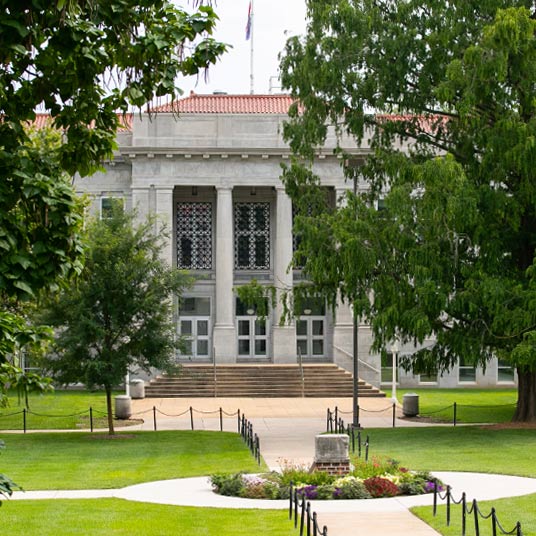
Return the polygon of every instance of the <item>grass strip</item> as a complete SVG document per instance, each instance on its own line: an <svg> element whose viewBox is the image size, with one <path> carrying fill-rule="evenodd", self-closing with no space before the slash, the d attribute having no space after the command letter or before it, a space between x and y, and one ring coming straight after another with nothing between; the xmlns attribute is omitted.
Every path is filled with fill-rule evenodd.
<svg viewBox="0 0 536 536"><path fill-rule="evenodd" d="M104 392L98 391L93 392L87 391L58 390L51 393L29 395L29 411L26 417L27 430L43 430L90 429L89 407L93 408L95 428L107 428L106 407L106 401ZM23 430L23 405L20 404L16 394L10 393L8 407L0 409L0 430ZM112 395L125 394L121 390ZM116 421L118 426L125 424L120 421Z"/></svg>
<svg viewBox="0 0 536 536"><path fill-rule="evenodd" d="M120 432L114 440L102 433L67 433L5 434L1 437L7 445L2 453L0 471L9 474L10 478L27 490L68 489L99 489L118 488L142 482L206 475L224 470L231 472L254 472L266 470L266 466L257 464L239 434L227 432L191 431L160 431L156 432Z"/></svg>
<svg viewBox="0 0 536 536"><path fill-rule="evenodd" d="M367 434L370 438L370 457L377 455L392 457L411 469L443 471L464 471L494 473L536 477L536 436L533 429L493 429L477 426L441 427L430 427L383 429L366 429L361 432L363 442Z"/></svg>
<svg viewBox="0 0 536 536"><path fill-rule="evenodd" d="M8 527L10 536L26 536L30 534L42 536L85 536L89 534L93 536L129 536L133 535L156 536L175 536L179 534L185 536L249 536L253 534L261 534L267 536L296 536L293 524L289 521L286 510L246 510L182 507L132 502L119 499L88 499L84 500L57 500L7 501L3 504L1 513L3 526Z"/></svg>
<svg viewBox="0 0 536 536"><path fill-rule="evenodd" d="M525 536L536 534L536 514L535 510L536 494L526 495L526 496L478 502L478 506L484 515L488 515L492 507L496 509L497 518L507 532L512 531L518 520L521 524L522 532ZM415 507L410 510L441 534L447 536L459 536L462 532L462 505L455 505L451 506L451 522L449 527L446 523L446 506L442 505L438 507L437 514L434 518L432 507ZM480 536L493 536L491 519L485 520L479 518L479 524ZM467 516L466 535L475 535L475 526L473 514ZM497 534L502 534L501 530L497 530ZM456 501L461 497L455 497Z"/></svg>
<svg viewBox="0 0 536 536"><path fill-rule="evenodd" d="M397 390L397 399L402 403L404 394L414 393L419 395L419 411L422 416L426 416L438 421L452 422L454 414L453 403L457 403L457 422L462 424L489 423L497 423L510 422L514 413L517 400L517 390L510 388L484 389L469 388L457 389L439 389L417 388L415 389L405 389ZM385 390L387 396L391 398L391 390Z"/></svg>

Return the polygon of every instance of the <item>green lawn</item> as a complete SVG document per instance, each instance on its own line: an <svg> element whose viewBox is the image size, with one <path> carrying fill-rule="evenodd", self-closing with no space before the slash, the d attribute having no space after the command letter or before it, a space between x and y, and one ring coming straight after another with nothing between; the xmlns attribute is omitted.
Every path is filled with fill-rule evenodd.
<svg viewBox="0 0 536 536"><path fill-rule="evenodd" d="M474 471L536 477L536 434L534 429L489 429L477 426L441 427L434 427L382 429L366 429L361 432L363 441L368 434L370 438L370 456L381 455L393 457L411 469L446 471Z"/></svg>
<svg viewBox="0 0 536 536"><path fill-rule="evenodd" d="M132 502L116 499L106 499L92 500L78 500L5 501L0 512L2 526L9 527L9 536L26 536L30 535L49 536L65 535L70 536L106 536L110 535L121 536L141 535L146 536L249 536L255 534L270 536L296 536L296 532L285 510L245 510L181 507Z"/></svg>
<svg viewBox="0 0 536 536"><path fill-rule="evenodd" d="M27 430L60 429L90 429L89 407L93 408L95 428L107 427L105 393L100 391L93 392L89 391L59 390L41 395L32 393L29 398L29 411L26 417ZM16 394L11 393L9 397L9 406L5 408L0 408L0 430L23 430L23 406L19 404ZM116 421L118 426L122 426L122 421ZM113 394L124 394L123 390Z"/></svg>
<svg viewBox="0 0 536 536"><path fill-rule="evenodd" d="M457 403L457 423L495 423L511 421L517 400L517 390L512 388L476 389L471 388L455 389L441 389L418 388L397 390L397 399L402 405L404 393L415 393L419 395L419 411L421 415L442 421L453 422L453 403ZM391 398L391 390L385 390L387 396Z"/></svg>
<svg viewBox="0 0 536 536"><path fill-rule="evenodd" d="M513 530L517 522L521 523L523 536L536 535L536 514L535 510L536 494L532 494L520 497L478 502L478 506L483 515L488 515L492 507L496 509L497 518L499 522L507 532ZM433 517L433 511L431 507L423 507L411 508L414 513L429 524L437 531L446 536L461 536L462 514L461 505L452 505L451 510L451 522L449 527L446 523L446 506L438 506L437 516ZM480 536L493 536L491 519L485 520L479 517ZM467 515L466 534L471 536L475 535L475 527L472 515ZM499 529L496 534L502 534ZM459 501L459 496L454 498Z"/></svg>
<svg viewBox="0 0 536 536"><path fill-rule="evenodd" d="M136 483L193 476L208 475L214 472L259 471L259 467L239 435L227 432L183 431L160 431L156 432L121 432L116 439L110 439L106 434L73 433L5 434L1 437L7 444L0 457L0 471L7 474L27 490L50 489L95 489L118 488Z"/></svg>

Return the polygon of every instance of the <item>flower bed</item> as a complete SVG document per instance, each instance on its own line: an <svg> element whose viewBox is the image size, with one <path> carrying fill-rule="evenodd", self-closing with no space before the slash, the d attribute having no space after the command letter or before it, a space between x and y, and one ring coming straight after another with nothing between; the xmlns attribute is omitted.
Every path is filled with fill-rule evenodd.
<svg viewBox="0 0 536 536"><path fill-rule="evenodd" d="M373 458L371 462L357 461L351 473L342 477L334 476L322 471L309 472L306 467L283 463L280 472L272 472L260 475L238 473L226 474L221 473L212 475L210 479L215 492L224 495L260 499L288 499L290 486L292 482L299 494L309 500L354 499L365 499L406 495L417 495L433 492L436 482L439 490L443 490L444 484L428 472L422 471L412 471L400 466L396 460Z"/></svg>

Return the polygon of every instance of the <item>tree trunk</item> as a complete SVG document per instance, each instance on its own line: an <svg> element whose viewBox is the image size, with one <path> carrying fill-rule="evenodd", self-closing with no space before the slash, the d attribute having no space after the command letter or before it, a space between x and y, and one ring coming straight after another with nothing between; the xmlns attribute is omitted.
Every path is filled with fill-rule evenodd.
<svg viewBox="0 0 536 536"><path fill-rule="evenodd" d="M112 391L111 387L107 386L105 388L106 393L107 413L109 433L111 435L115 435L113 419L112 402Z"/></svg>
<svg viewBox="0 0 536 536"><path fill-rule="evenodd" d="M518 398L516 410L512 420L515 422L536 422L536 371L532 371L524 367L517 367L518 381Z"/></svg>

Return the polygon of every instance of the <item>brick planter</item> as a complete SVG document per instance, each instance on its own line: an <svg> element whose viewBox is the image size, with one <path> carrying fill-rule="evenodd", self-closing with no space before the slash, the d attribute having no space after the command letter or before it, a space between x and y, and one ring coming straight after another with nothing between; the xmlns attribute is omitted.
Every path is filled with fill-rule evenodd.
<svg viewBox="0 0 536 536"><path fill-rule="evenodd" d="M324 471L330 474L339 476L346 475L350 472L349 447L349 437L345 434L326 434L315 436L315 458L310 471L317 470Z"/></svg>

